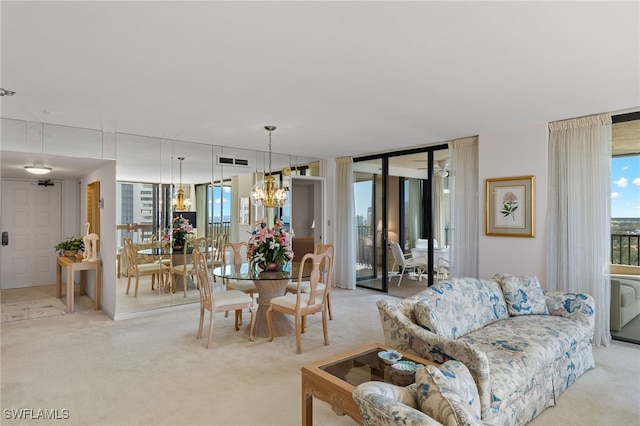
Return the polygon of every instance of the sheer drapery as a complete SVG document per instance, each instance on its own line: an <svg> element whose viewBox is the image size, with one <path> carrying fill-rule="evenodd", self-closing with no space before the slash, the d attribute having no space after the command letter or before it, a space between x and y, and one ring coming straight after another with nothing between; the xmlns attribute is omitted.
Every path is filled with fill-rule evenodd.
<svg viewBox="0 0 640 426"><path fill-rule="evenodd" d="M408 193L407 211L405 214L407 230L407 237L409 240L409 247L415 247L416 240L420 237L420 231L421 211L423 207L422 201L421 186L420 180L411 177L408 181Z"/></svg>
<svg viewBox="0 0 640 426"><path fill-rule="evenodd" d="M610 174L611 142L611 116L606 114L550 123L549 159L548 226L547 240L548 266L547 287L552 290L587 293L595 298L595 322L594 345L608 345L611 339L610 328L610 285L608 277L610 268Z"/></svg>
<svg viewBox="0 0 640 426"><path fill-rule="evenodd" d="M445 228L447 219L446 214L446 203L444 191L444 178L437 173L434 173L433 177L434 187L434 231L433 235L438 244L439 249L446 246Z"/></svg>
<svg viewBox="0 0 640 426"><path fill-rule="evenodd" d="M197 228L197 236L202 237L206 236L207 215L205 214L206 210L207 196L207 192L208 184L200 184L195 186L195 198L196 200L195 211L200 213L196 217L196 223L192 225Z"/></svg>
<svg viewBox="0 0 640 426"><path fill-rule="evenodd" d="M335 220L336 224L336 260L334 266L334 285L343 288L352 289L356 289L356 274L355 270L356 258L355 231L356 227L355 212L355 205L353 183L353 173L352 160L349 156L336 159L336 216Z"/></svg>
<svg viewBox="0 0 640 426"><path fill-rule="evenodd" d="M451 193L451 246L450 250L451 270L451 275L455 277L478 277L479 266L478 243L479 221L478 214L479 208L478 181L478 136L455 140L448 143L450 159L449 182Z"/></svg>

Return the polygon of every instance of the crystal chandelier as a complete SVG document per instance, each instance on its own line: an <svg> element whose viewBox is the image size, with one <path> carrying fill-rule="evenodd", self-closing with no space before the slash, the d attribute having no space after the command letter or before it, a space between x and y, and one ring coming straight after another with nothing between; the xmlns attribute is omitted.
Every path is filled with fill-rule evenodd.
<svg viewBox="0 0 640 426"><path fill-rule="evenodd" d="M188 209L191 205L191 201L189 198L185 198L184 192L182 188L182 163L185 158L183 157L177 157L180 162L179 177L180 181L179 188L177 192L177 197L172 200L172 203L176 211L183 211Z"/></svg>
<svg viewBox="0 0 640 426"><path fill-rule="evenodd" d="M285 203L287 199L287 194L284 188L282 188L280 182L276 181L271 174L272 160L272 132L277 128L274 126L265 126L265 128L269 133L269 150L268 154L269 164L269 175L264 180L258 181L251 191L250 198L252 203L256 206L263 206L269 208L278 207L282 207Z"/></svg>

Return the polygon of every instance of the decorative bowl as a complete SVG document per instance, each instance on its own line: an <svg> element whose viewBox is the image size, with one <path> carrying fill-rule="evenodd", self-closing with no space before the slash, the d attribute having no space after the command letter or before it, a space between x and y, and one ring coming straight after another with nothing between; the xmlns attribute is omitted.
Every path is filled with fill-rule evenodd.
<svg viewBox="0 0 640 426"><path fill-rule="evenodd" d="M390 366L391 368L401 374L411 374L415 373L417 369L424 366L424 365L413 362L406 360L398 361Z"/></svg>
<svg viewBox="0 0 640 426"><path fill-rule="evenodd" d="M384 361L389 364L393 364L400 360L403 356L398 352L394 350L388 350L386 351L382 351L378 353L378 357L382 359Z"/></svg>

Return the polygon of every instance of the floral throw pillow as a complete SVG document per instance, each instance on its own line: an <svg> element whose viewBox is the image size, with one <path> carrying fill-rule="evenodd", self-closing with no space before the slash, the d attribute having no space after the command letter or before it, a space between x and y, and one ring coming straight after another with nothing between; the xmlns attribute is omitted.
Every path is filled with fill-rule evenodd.
<svg viewBox="0 0 640 426"><path fill-rule="evenodd" d="M522 276L518 277L503 273L495 275L494 279L500 283L507 305L508 311L511 316L526 315L545 315L549 314L548 309L542 289L536 276Z"/></svg>
<svg viewBox="0 0 640 426"><path fill-rule="evenodd" d="M452 360L438 366L430 365L420 368L416 372L416 380L418 400L421 411L446 426L451 425L483 425L480 416L480 404L476 385L469 371L465 365L457 361Z"/></svg>

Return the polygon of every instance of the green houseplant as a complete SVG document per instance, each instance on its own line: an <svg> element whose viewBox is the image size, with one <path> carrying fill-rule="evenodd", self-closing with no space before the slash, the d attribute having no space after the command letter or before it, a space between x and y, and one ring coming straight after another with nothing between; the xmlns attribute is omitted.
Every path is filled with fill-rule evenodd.
<svg viewBox="0 0 640 426"><path fill-rule="evenodd" d="M57 251L61 254L64 254L65 256L73 258L80 250L84 250L84 244L82 238L70 237L58 243L54 248Z"/></svg>

